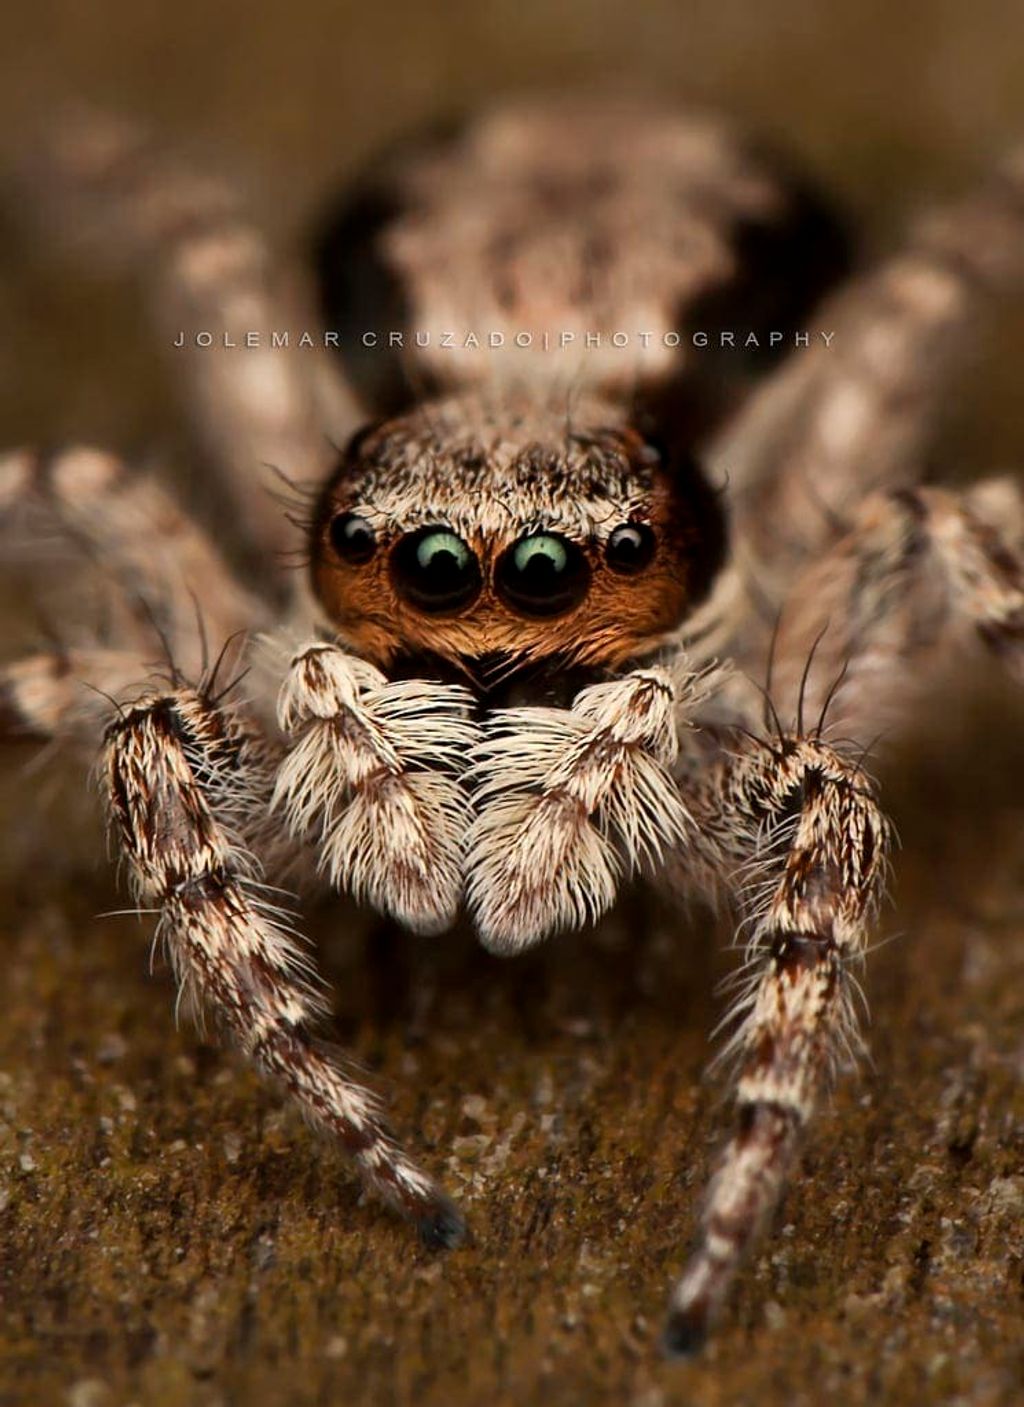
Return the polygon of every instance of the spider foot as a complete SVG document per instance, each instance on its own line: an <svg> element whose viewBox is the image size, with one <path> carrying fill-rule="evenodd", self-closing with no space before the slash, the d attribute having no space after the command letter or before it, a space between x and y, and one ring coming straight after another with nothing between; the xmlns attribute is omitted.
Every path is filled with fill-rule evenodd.
<svg viewBox="0 0 1024 1407"><path fill-rule="evenodd" d="M685 1309L678 1309L671 1311L666 1321L661 1338L661 1346L664 1356L671 1359L684 1359L696 1357L703 1349L707 1341L709 1329L709 1318L706 1305L699 1302Z"/></svg>
<svg viewBox="0 0 1024 1407"><path fill-rule="evenodd" d="M421 1242L430 1250L443 1251L454 1249L466 1243L470 1234L465 1218L453 1201L439 1193L436 1203L417 1218L416 1223Z"/></svg>

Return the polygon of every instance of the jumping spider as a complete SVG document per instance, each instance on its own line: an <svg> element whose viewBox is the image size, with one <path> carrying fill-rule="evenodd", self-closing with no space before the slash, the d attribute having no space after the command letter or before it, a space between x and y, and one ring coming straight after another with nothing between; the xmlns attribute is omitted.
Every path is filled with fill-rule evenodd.
<svg viewBox="0 0 1024 1407"><path fill-rule="evenodd" d="M645 105L515 104L386 162L326 223L318 249L321 301L342 359L299 338L294 281L282 279L227 188L190 172L131 129L93 117L52 145L33 182L97 252L120 248L150 272L164 340L173 341L248 556L246 577L155 481L94 450L10 454L0 465L5 508L30 502L56 518L123 590L117 642L45 652L2 671L8 731L103 746L102 778L114 831L138 904L155 911L182 988L353 1157L365 1182L440 1247L462 1239L462 1216L387 1129L376 1100L311 1032L322 1010L303 945L265 883L312 850L320 877L415 931L445 931L465 906L486 948L509 955L609 910L622 877L640 869L669 894L731 900L745 947L729 1051L736 1067L734 1124L706 1199L696 1245L672 1297L666 1347L684 1353L700 1345L781 1190L801 1134L832 1070L860 1049L852 995L886 873L889 830L861 761L881 723L899 719L949 638L978 639L1024 676L1024 503L1014 482L986 481L961 492L922 485L943 399L979 309L1017 280L1024 260L1024 163L1006 164L974 193L919 224L900 253L828 294L848 258L841 227L811 190L720 122ZM250 667L246 698L203 663L202 633ZM306 515L283 511L271 465L292 483ZM757 364L782 340L798 344L754 385ZM701 357L729 329L748 350ZM308 573L287 572L287 553L304 541ZM267 637L291 637L278 677ZM172 676L154 685L153 656L164 652Z"/></svg>

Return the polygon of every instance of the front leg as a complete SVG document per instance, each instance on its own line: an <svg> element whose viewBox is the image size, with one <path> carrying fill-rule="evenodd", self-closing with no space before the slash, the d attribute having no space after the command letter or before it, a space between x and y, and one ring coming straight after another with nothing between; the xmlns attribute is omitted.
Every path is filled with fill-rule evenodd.
<svg viewBox="0 0 1024 1407"><path fill-rule="evenodd" d="M864 958L869 924L883 887L890 827L876 805L873 786L859 767L820 740L786 736L768 742L743 734L690 801L697 826L693 850L679 862L702 883L715 876L738 897L749 933L742 996L733 1015L739 1024L726 1054L734 1056L738 1067L734 1132L721 1154L702 1215L696 1247L672 1297L665 1342L668 1352L685 1355L699 1348L723 1304L737 1272L779 1200L803 1130L831 1071L861 1048L854 1012L854 969Z"/></svg>
<svg viewBox="0 0 1024 1407"><path fill-rule="evenodd" d="M679 722L702 691L702 678L678 663L675 667L642 669L617 680L581 690L569 710L526 706L494 712L474 759L476 817L467 837L467 896L484 946L509 955L533 944L552 930L592 922L613 904L621 871L657 863L663 852L683 843L693 824L669 771L677 755Z"/></svg>
<svg viewBox="0 0 1024 1407"><path fill-rule="evenodd" d="M462 895L461 846L469 818L469 802L453 774L477 740L479 731L469 716L473 697L463 688L416 680L389 683L379 670L334 644L315 642L296 652L281 692L278 721L293 743L278 775L272 804L282 810L293 836L317 835L323 866L331 882L418 932L441 932L454 921Z"/></svg>
<svg viewBox="0 0 1024 1407"><path fill-rule="evenodd" d="M263 1074L284 1086L309 1118L337 1138L356 1163L366 1184L416 1224L429 1245L455 1245L463 1233L463 1220L436 1183L417 1167L387 1129L375 1096L349 1074L341 1060L312 1033L324 1004L311 979L311 964L293 934L288 915L272 904L261 867L244 842L252 817L263 817L274 776L262 736L231 710L190 688L151 697L123 711L107 731L104 770L110 812L138 903L159 913L157 935L165 942L186 999L209 1009L223 1030Z"/></svg>

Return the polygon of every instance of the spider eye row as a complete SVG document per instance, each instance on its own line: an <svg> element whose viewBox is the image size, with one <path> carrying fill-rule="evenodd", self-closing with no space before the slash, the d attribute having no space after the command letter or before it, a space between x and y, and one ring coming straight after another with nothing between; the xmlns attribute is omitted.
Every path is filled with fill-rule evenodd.
<svg viewBox="0 0 1024 1407"><path fill-rule="evenodd" d="M536 533L523 536L502 553L495 568L495 589L504 602L522 614L540 617L561 615L582 602L590 584L590 568L581 548L559 533ZM414 607L429 613L450 613L467 605L481 592L482 573L474 550L446 526L428 526L402 536L391 551L390 570L395 587ZM647 524L633 522L620 525L610 534L605 551L606 564L619 575L636 575L652 562L656 548L655 534ZM378 544L371 523L355 514L343 513L331 520L329 531L331 545L339 558L350 565L364 565L374 557Z"/></svg>

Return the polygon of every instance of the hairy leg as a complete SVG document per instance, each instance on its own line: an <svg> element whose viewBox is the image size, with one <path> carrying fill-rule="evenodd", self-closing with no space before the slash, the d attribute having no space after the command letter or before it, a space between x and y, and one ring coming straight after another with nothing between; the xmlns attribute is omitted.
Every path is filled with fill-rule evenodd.
<svg viewBox="0 0 1024 1407"><path fill-rule="evenodd" d="M825 303L810 332L810 345L800 351L754 396L710 450L710 464L730 485L738 556L761 598L776 606L800 568L844 532L849 513L869 491L905 487L922 479L927 453L941 430L943 408L951 380L976 344L974 325L995 299L1024 280L1024 151L1019 152L973 194L935 213L914 231L905 249ZM821 333L834 334L826 347Z"/></svg>
<svg viewBox="0 0 1024 1407"><path fill-rule="evenodd" d="M313 327L297 275L280 269L231 183L202 171L160 146L136 125L87 108L71 111L37 144L25 162L25 206L49 216L49 223L65 237L70 229L83 254L106 266L123 262L146 277L169 362L185 382L191 407L220 468L235 519L260 551L263 576L283 566L273 554L301 547L301 537L274 500L281 487L275 468L299 483L319 481L333 457L328 435L340 443L362 418L321 348L296 346L299 335ZM196 334L212 334L212 346L196 346ZM287 332L288 347L273 341Z"/></svg>
<svg viewBox="0 0 1024 1407"><path fill-rule="evenodd" d="M273 800L294 836L314 836L330 882L420 932L437 932L451 925L457 914L462 891L461 848L469 817L469 799L454 776L479 735L470 717L472 698L463 688L416 680L389 683L380 671L336 645L314 642L296 652L281 692L278 721L293 742L278 776Z"/></svg>
<svg viewBox="0 0 1024 1407"><path fill-rule="evenodd" d="M165 650L186 674L197 674L202 666L202 635L220 643L237 633L258 628L266 619L266 606L239 584L210 538L163 487L150 476L131 471L117 456L96 449L80 447L49 454L26 450L10 452L0 458L0 516L11 519L30 535L35 517L43 528L53 526L88 557L91 569L114 583L124 619L118 623L134 647ZM53 570L45 545L39 553L40 568Z"/></svg>
<svg viewBox="0 0 1024 1407"><path fill-rule="evenodd" d="M859 768L822 742L789 736L765 741L743 734L687 800L697 826L686 881L720 884L737 896L749 935L740 1001L732 1014L738 1025L727 1052L736 1062L734 1131L721 1154L703 1209L697 1243L672 1296L665 1341L669 1353L689 1353L699 1348L722 1305L739 1268L780 1197L802 1134L822 1088L837 1065L855 1055L860 1045L852 999L854 969L864 956L868 928L884 882L889 828L878 809L871 784Z"/></svg>
<svg viewBox="0 0 1024 1407"><path fill-rule="evenodd" d="M933 488L908 489L869 498L857 513L849 533L798 579L779 619L772 693L783 719L801 712L808 727L823 717L829 731L868 742L883 726L900 724L913 694L925 687L950 643L981 643L997 656L1020 682L1024 680L1024 495L1012 480L992 480L962 492Z"/></svg>
<svg viewBox="0 0 1024 1407"><path fill-rule="evenodd" d="M670 770L678 752L678 729L708 687L706 676L694 674L682 656L668 666L639 670L619 680L592 686L578 693L571 709L527 707L496 711L487 720L484 738L474 754L475 818L467 839L467 896L485 946L499 953L516 953L556 929L592 921L613 904L621 870L657 864L663 852L684 843L693 826Z"/></svg>
<svg viewBox="0 0 1024 1407"><path fill-rule="evenodd" d="M959 493L937 488L906 488L868 497L855 516L847 534L798 578L782 610L774 648L772 704L787 726L794 719L797 735L770 742L733 738L703 785L695 768L684 775L683 792L697 825L697 843L681 866L687 884L737 891L752 931L742 1021L730 1048L740 1061L737 1130L724 1152L706 1204L698 1246L673 1298L667 1341L676 1352L697 1346L722 1302L738 1264L777 1198L829 1058L857 1046L849 999L849 967L863 951L866 926L881 887L887 831L863 774L824 741L834 734L867 744L886 722L898 723L950 640L979 640L1024 679L1024 501L1016 483L998 479Z"/></svg>
<svg viewBox="0 0 1024 1407"><path fill-rule="evenodd" d="M48 650L0 667L0 739L23 738L38 741L66 739L95 750L97 736L111 712L111 699L127 699L132 691L140 692L152 670L142 655L129 651L97 648L91 649Z"/></svg>
<svg viewBox="0 0 1024 1407"><path fill-rule="evenodd" d="M346 1072L338 1054L316 1039L311 1030L322 1009L308 961L292 934L289 917L272 904L259 867L246 843L246 827L252 815L265 815L274 775L260 736L236 715L191 689L153 697L125 711L106 731L105 770L110 811L138 902L159 911L159 935L166 943L186 997L211 1011L218 1023L263 1074L282 1084L308 1117L337 1138L356 1163L366 1184L397 1210L415 1221L428 1244L453 1245L462 1237L463 1220L436 1184L411 1161L386 1127L374 1096Z"/></svg>

